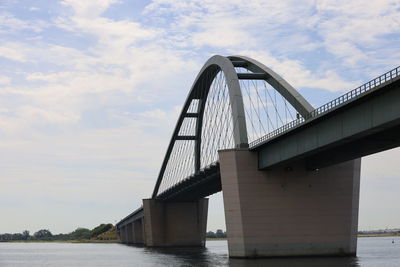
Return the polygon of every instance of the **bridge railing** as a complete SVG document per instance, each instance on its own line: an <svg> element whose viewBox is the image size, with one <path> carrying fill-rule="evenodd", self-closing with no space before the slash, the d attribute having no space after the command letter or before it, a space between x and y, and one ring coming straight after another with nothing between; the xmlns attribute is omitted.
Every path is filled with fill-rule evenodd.
<svg viewBox="0 0 400 267"><path fill-rule="evenodd" d="M288 123L256 140L252 141L249 145L250 148L253 148L265 142L270 139L282 134L302 124L306 121L310 119L318 116L328 112L337 107L351 100L353 100L361 96L372 89L396 78L400 76L400 66L399 66L372 80L327 103L314 110L304 117L301 117Z"/></svg>

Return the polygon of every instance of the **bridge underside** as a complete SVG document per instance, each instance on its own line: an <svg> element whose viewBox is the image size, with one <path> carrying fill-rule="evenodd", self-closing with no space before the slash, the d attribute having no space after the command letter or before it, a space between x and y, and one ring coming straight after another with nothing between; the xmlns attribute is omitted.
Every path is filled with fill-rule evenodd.
<svg viewBox="0 0 400 267"><path fill-rule="evenodd" d="M222 190L221 183L220 173L219 168L219 163L217 162L194 174L186 179L171 187L167 190L158 195L156 199L166 202L182 202L195 201L202 198L209 196Z"/></svg>

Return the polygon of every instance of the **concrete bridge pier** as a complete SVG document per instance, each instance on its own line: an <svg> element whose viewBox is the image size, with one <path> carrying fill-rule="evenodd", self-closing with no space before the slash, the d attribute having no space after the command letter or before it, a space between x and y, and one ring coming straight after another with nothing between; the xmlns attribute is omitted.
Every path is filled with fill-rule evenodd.
<svg viewBox="0 0 400 267"><path fill-rule="evenodd" d="M246 149L232 149L219 151L220 168L230 257L265 257L288 256L308 256L329 255L333 256L356 255L356 249L358 218L360 170L360 159L350 161L315 171L307 171L302 163L294 166L289 169L259 171L257 153L250 152Z"/></svg>
<svg viewBox="0 0 400 267"><path fill-rule="evenodd" d="M144 244L144 241L143 232L144 234L143 218L137 220L132 223L133 227L133 240L132 240L134 244Z"/></svg>
<svg viewBox="0 0 400 267"><path fill-rule="evenodd" d="M204 247L205 243L207 219L208 205L208 199L203 198L197 201L189 202L163 202L152 199L143 199L144 219L144 237L146 246L154 247L177 246L199 246Z"/></svg>
<svg viewBox="0 0 400 267"><path fill-rule="evenodd" d="M133 232L133 223L130 223L125 226L126 230L126 243L129 244L133 244L133 237L134 239Z"/></svg>
<svg viewBox="0 0 400 267"><path fill-rule="evenodd" d="M121 243L125 243L124 244L128 243L127 228L126 224L125 226L122 226L119 231L119 235L121 240Z"/></svg>

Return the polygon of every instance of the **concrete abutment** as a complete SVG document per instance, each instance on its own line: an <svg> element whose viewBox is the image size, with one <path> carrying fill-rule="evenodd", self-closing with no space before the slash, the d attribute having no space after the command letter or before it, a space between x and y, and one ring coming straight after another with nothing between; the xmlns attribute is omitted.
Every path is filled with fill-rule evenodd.
<svg viewBox="0 0 400 267"><path fill-rule="evenodd" d="M285 170L279 170L259 171L257 153L250 152L246 149L233 149L219 151L220 168L230 257L265 257L288 256L316 256L323 255L340 256L356 254L358 219L360 172L360 159L350 161L315 171L308 171L301 164L294 166L291 171Z"/></svg>

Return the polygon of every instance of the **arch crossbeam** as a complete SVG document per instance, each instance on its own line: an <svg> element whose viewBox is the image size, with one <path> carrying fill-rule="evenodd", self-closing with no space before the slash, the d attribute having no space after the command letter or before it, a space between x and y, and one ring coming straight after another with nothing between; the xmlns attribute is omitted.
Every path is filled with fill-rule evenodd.
<svg viewBox="0 0 400 267"><path fill-rule="evenodd" d="M253 72L252 75L259 74L259 78L264 80L267 82L284 97L287 101L291 103L294 108L304 117L314 110L310 103L295 89L285 80L279 75L271 69L259 62L251 58L243 56L232 56L228 57L234 62L240 62L241 66Z"/></svg>

